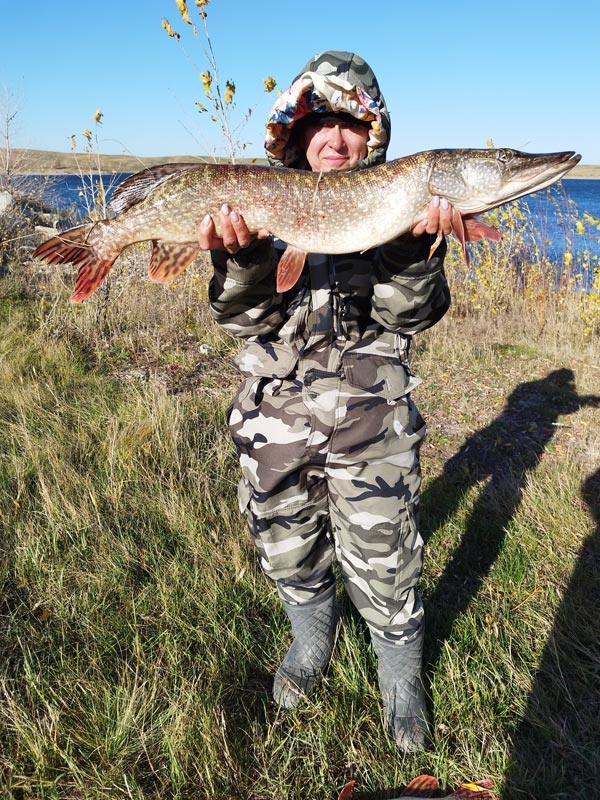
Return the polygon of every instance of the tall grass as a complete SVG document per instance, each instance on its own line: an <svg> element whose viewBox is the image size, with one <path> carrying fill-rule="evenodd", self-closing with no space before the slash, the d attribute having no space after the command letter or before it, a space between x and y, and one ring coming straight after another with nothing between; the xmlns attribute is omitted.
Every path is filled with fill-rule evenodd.
<svg viewBox="0 0 600 800"><path fill-rule="evenodd" d="M40 286L27 271L0 285L0 506L1 538L0 783L7 798L334 798L347 779L357 779L357 798L393 796L416 774L429 771L449 787L465 779L490 777L503 798L593 797L600 782L600 626L598 621L600 516L598 329L581 318L582 295L566 287L530 295L512 279L493 289L481 277L507 267L497 254L474 256L475 281L451 255L449 272L457 302L451 315L417 341L414 367L426 380L415 394L431 429L424 451L423 527L427 554L422 589L427 609L427 676L434 713L434 746L425 754L401 759L383 730L374 659L363 624L340 591L344 623L324 685L296 711L283 713L269 701L272 675L290 642L289 630L273 589L260 574L236 502L237 464L224 419L237 376L228 364L237 344L217 329L206 311L206 266L200 263L173 287L156 287L139 276L148 252L142 247L116 269L108 296L73 307L67 301L73 277L50 272Z"/></svg>

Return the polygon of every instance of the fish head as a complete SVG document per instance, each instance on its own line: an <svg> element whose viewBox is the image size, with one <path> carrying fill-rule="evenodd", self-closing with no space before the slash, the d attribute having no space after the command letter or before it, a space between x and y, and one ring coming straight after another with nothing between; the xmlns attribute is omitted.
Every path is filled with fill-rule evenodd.
<svg viewBox="0 0 600 800"><path fill-rule="evenodd" d="M581 156L572 151L538 154L530 154L507 148L478 150L436 150L429 176L428 188L431 194L446 197L453 206L463 214L480 213L548 186L561 178L580 161Z"/></svg>

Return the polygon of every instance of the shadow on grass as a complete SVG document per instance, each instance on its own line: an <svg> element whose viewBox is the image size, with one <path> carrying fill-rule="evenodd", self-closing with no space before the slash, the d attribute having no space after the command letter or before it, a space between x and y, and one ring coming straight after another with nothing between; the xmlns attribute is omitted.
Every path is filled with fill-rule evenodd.
<svg viewBox="0 0 600 800"><path fill-rule="evenodd" d="M586 480L582 488L582 496L595 522L595 529L584 542L575 568L557 613L536 674L524 716L514 735L512 763L508 771L504 799L555 800L562 798L584 799L597 796L600 791L600 469Z"/></svg>
<svg viewBox="0 0 600 800"><path fill-rule="evenodd" d="M577 395L573 371L559 368L542 379L519 384L508 398L506 408L490 425L472 434L445 466L442 474L428 485L422 495L423 535L426 540L458 510L466 493L480 483L481 489L466 522L460 542L431 594L425 598L427 629L426 660L433 668L437 664L444 642L449 639L455 622L466 610L493 566L502 546L506 529L518 508L527 477L536 467L553 436L558 417L577 412L583 406L600 404L600 397Z"/></svg>
<svg viewBox="0 0 600 800"><path fill-rule="evenodd" d="M461 539L432 592L424 598L426 609L426 661L433 670L458 618L467 610L499 555L507 529L519 505L528 475L535 469L554 434L559 417L575 413L584 406L600 406L600 396L578 396L572 370L560 368L541 379L520 384L509 397L504 411L488 426L474 433L446 464L442 474L427 486L422 496L423 530L425 540L459 510L466 494L481 483L479 493L465 523ZM514 761L509 772L505 800L591 797L587 780L588 794L577 794L575 787L579 777L593 774L596 788L600 785L600 540L600 471L587 481L582 494L598 525L594 536L586 542L570 585L558 613L522 723L518 727L514 742ZM538 782L542 774L547 785L542 789Z"/></svg>

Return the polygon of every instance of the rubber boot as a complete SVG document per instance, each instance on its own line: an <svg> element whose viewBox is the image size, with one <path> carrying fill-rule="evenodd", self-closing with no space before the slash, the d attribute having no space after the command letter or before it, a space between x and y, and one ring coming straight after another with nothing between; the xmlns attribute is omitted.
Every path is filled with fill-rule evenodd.
<svg viewBox="0 0 600 800"><path fill-rule="evenodd" d="M287 709L297 706L301 698L309 692L320 677L329 661L335 641L338 618L338 612L335 601L335 586L332 586L327 592L316 599L300 605L293 605L284 600L284 607L291 624L294 639L274 678L273 691L273 699L280 706Z"/></svg>
<svg viewBox="0 0 600 800"><path fill-rule="evenodd" d="M372 643L378 658L378 677L386 724L400 751L407 753L414 753L424 749L427 741L429 720L427 711L425 693L421 675L422 664L423 634L421 630L413 639L407 641L391 642L372 632Z"/></svg>

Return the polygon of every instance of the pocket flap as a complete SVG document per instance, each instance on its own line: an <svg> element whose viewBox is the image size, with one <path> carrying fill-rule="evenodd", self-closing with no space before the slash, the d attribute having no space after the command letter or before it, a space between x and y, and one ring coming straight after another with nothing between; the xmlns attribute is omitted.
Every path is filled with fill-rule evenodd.
<svg viewBox="0 0 600 800"><path fill-rule="evenodd" d="M296 365L298 357L290 346L282 342L274 342L265 340L248 341L243 349L233 360L240 371L245 375L261 377L283 378L289 375Z"/></svg>
<svg viewBox="0 0 600 800"><path fill-rule="evenodd" d="M410 393L422 380L412 375L398 357L387 357L371 355L347 354L344 357L344 370L346 378L351 385L380 395L392 400Z"/></svg>

